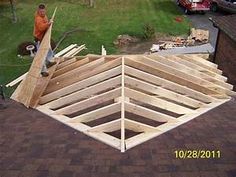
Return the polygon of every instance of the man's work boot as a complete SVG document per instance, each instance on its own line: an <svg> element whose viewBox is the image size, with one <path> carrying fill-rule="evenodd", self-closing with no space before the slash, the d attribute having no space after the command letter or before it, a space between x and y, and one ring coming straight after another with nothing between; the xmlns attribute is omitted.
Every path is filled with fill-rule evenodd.
<svg viewBox="0 0 236 177"><path fill-rule="evenodd" d="M44 78L45 77L49 76L49 73L47 72L41 72L41 74Z"/></svg>
<svg viewBox="0 0 236 177"><path fill-rule="evenodd" d="M47 68L49 68L57 63L55 62L57 61L51 61L53 62L48 62L46 65Z"/></svg>

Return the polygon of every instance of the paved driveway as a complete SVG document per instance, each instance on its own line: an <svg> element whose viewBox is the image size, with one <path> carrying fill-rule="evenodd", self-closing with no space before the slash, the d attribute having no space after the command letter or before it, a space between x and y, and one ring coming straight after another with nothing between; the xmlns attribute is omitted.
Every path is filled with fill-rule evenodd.
<svg viewBox="0 0 236 177"><path fill-rule="evenodd" d="M217 16L227 15L223 12L216 12L218 13L210 12L210 11L204 14L194 13L190 14L192 15L187 15L187 16L190 20L193 26L193 27L203 29L209 30L210 35L209 37L209 41L211 45L215 48L216 41L218 30L217 28L213 27L213 25L211 21L208 19ZM180 6L180 10L183 11L183 10Z"/></svg>

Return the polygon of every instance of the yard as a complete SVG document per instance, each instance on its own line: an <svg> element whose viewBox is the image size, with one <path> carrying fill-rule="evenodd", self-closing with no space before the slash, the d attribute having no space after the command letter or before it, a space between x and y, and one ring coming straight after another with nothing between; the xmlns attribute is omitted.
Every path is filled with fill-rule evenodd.
<svg viewBox="0 0 236 177"><path fill-rule="evenodd" d="M79 27L85 31L83 31L74 33L64 40L58 50L62 49L72 43L76 43L81 44L85 43L88 49L84 54L89 53L99 54L100 52L101 44L106 47L108 54L114 54L119 52L117 48L114 46L113 42L119 34L127 34L137 36L141 38L143 33L143 25L148 23L154 25L156 32L171 35L179 35L188 33L189 27L189 23L185 17L183 23L178 23L174 20L176 16L182 16L182 14L172 0L96 0L96 8L90 8L84 4L84 0L69 0L65 1L59 0L51 0L45 4L48 6L48 15L50 17L56 5L58 8L54 25L52 37L55 41L58 41L64 32ZM16 7L17 9L18 22L14 25L11 21L10 7L5 5L0 5L0 31L1 35L0 50L0 84L5 84L27 71L31 63L31 59L27 57L23 59L17 57L17 46L24 41L32 41L33 39L32 35L34 19L34 13L37 6L42 1L40 0L31 1L27 0L17 1Z"/></svg>

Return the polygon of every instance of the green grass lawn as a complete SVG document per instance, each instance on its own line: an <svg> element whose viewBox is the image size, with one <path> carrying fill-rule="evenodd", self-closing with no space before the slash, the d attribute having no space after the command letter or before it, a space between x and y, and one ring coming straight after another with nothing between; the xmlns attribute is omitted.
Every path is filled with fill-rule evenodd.
<svg viewBox="0 0 236 177"><path fill-rule="evenodd" d="M84 0L57 0L44 1L48 7L48 16L51 16L56 5L58 8L53 29L52 38L56 41L58 41L63 32L79 27L89 31L78 32L66 38L60 46L59 50L72 43L76 43L81 44L85 43L88 49L86 52L98 54L100 51L101 45L104 45L109 55L110 54L114 54L118 51L113 44L113 42L119 34L126 34L135 35L141 38L143 31L142 26L147 23L152 24L157 32L173 35L179 35L188 33L189 27L189 22L185 19L183 23L178 23L173 19L177 16L182 16L182 14L172 0L96 0L96 8L90 8L84 4L83 5ZM34 19L34 13L37 6L43 0L37 0L33 1L29 0L21 0L16 4L18 21L15 25L11 21L11 15L9 6L3 5L0 6L0 31L1 35L0 50L0 84L5 84L27 71L30 65L31 58L21 59L17 57L17 46L24 41L32 41L33 39L32 35Z"/></svg>

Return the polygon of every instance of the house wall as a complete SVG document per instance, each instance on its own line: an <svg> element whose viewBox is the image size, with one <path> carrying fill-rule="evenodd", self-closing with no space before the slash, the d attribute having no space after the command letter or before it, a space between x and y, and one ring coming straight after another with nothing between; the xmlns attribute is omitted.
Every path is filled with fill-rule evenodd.
<svg viewBox="0 0 236 177"><path fill-rule="evenodd" d="M227 77L228 77L228 83L233 84L234 86L234 90L236 90L236 41L234 41L226 35L223 31L219 30L218 37L218 39L216 47L215 60L214 58L215 63L217 63L219 67L219 69L223 71L223 75Z"/></svg>

